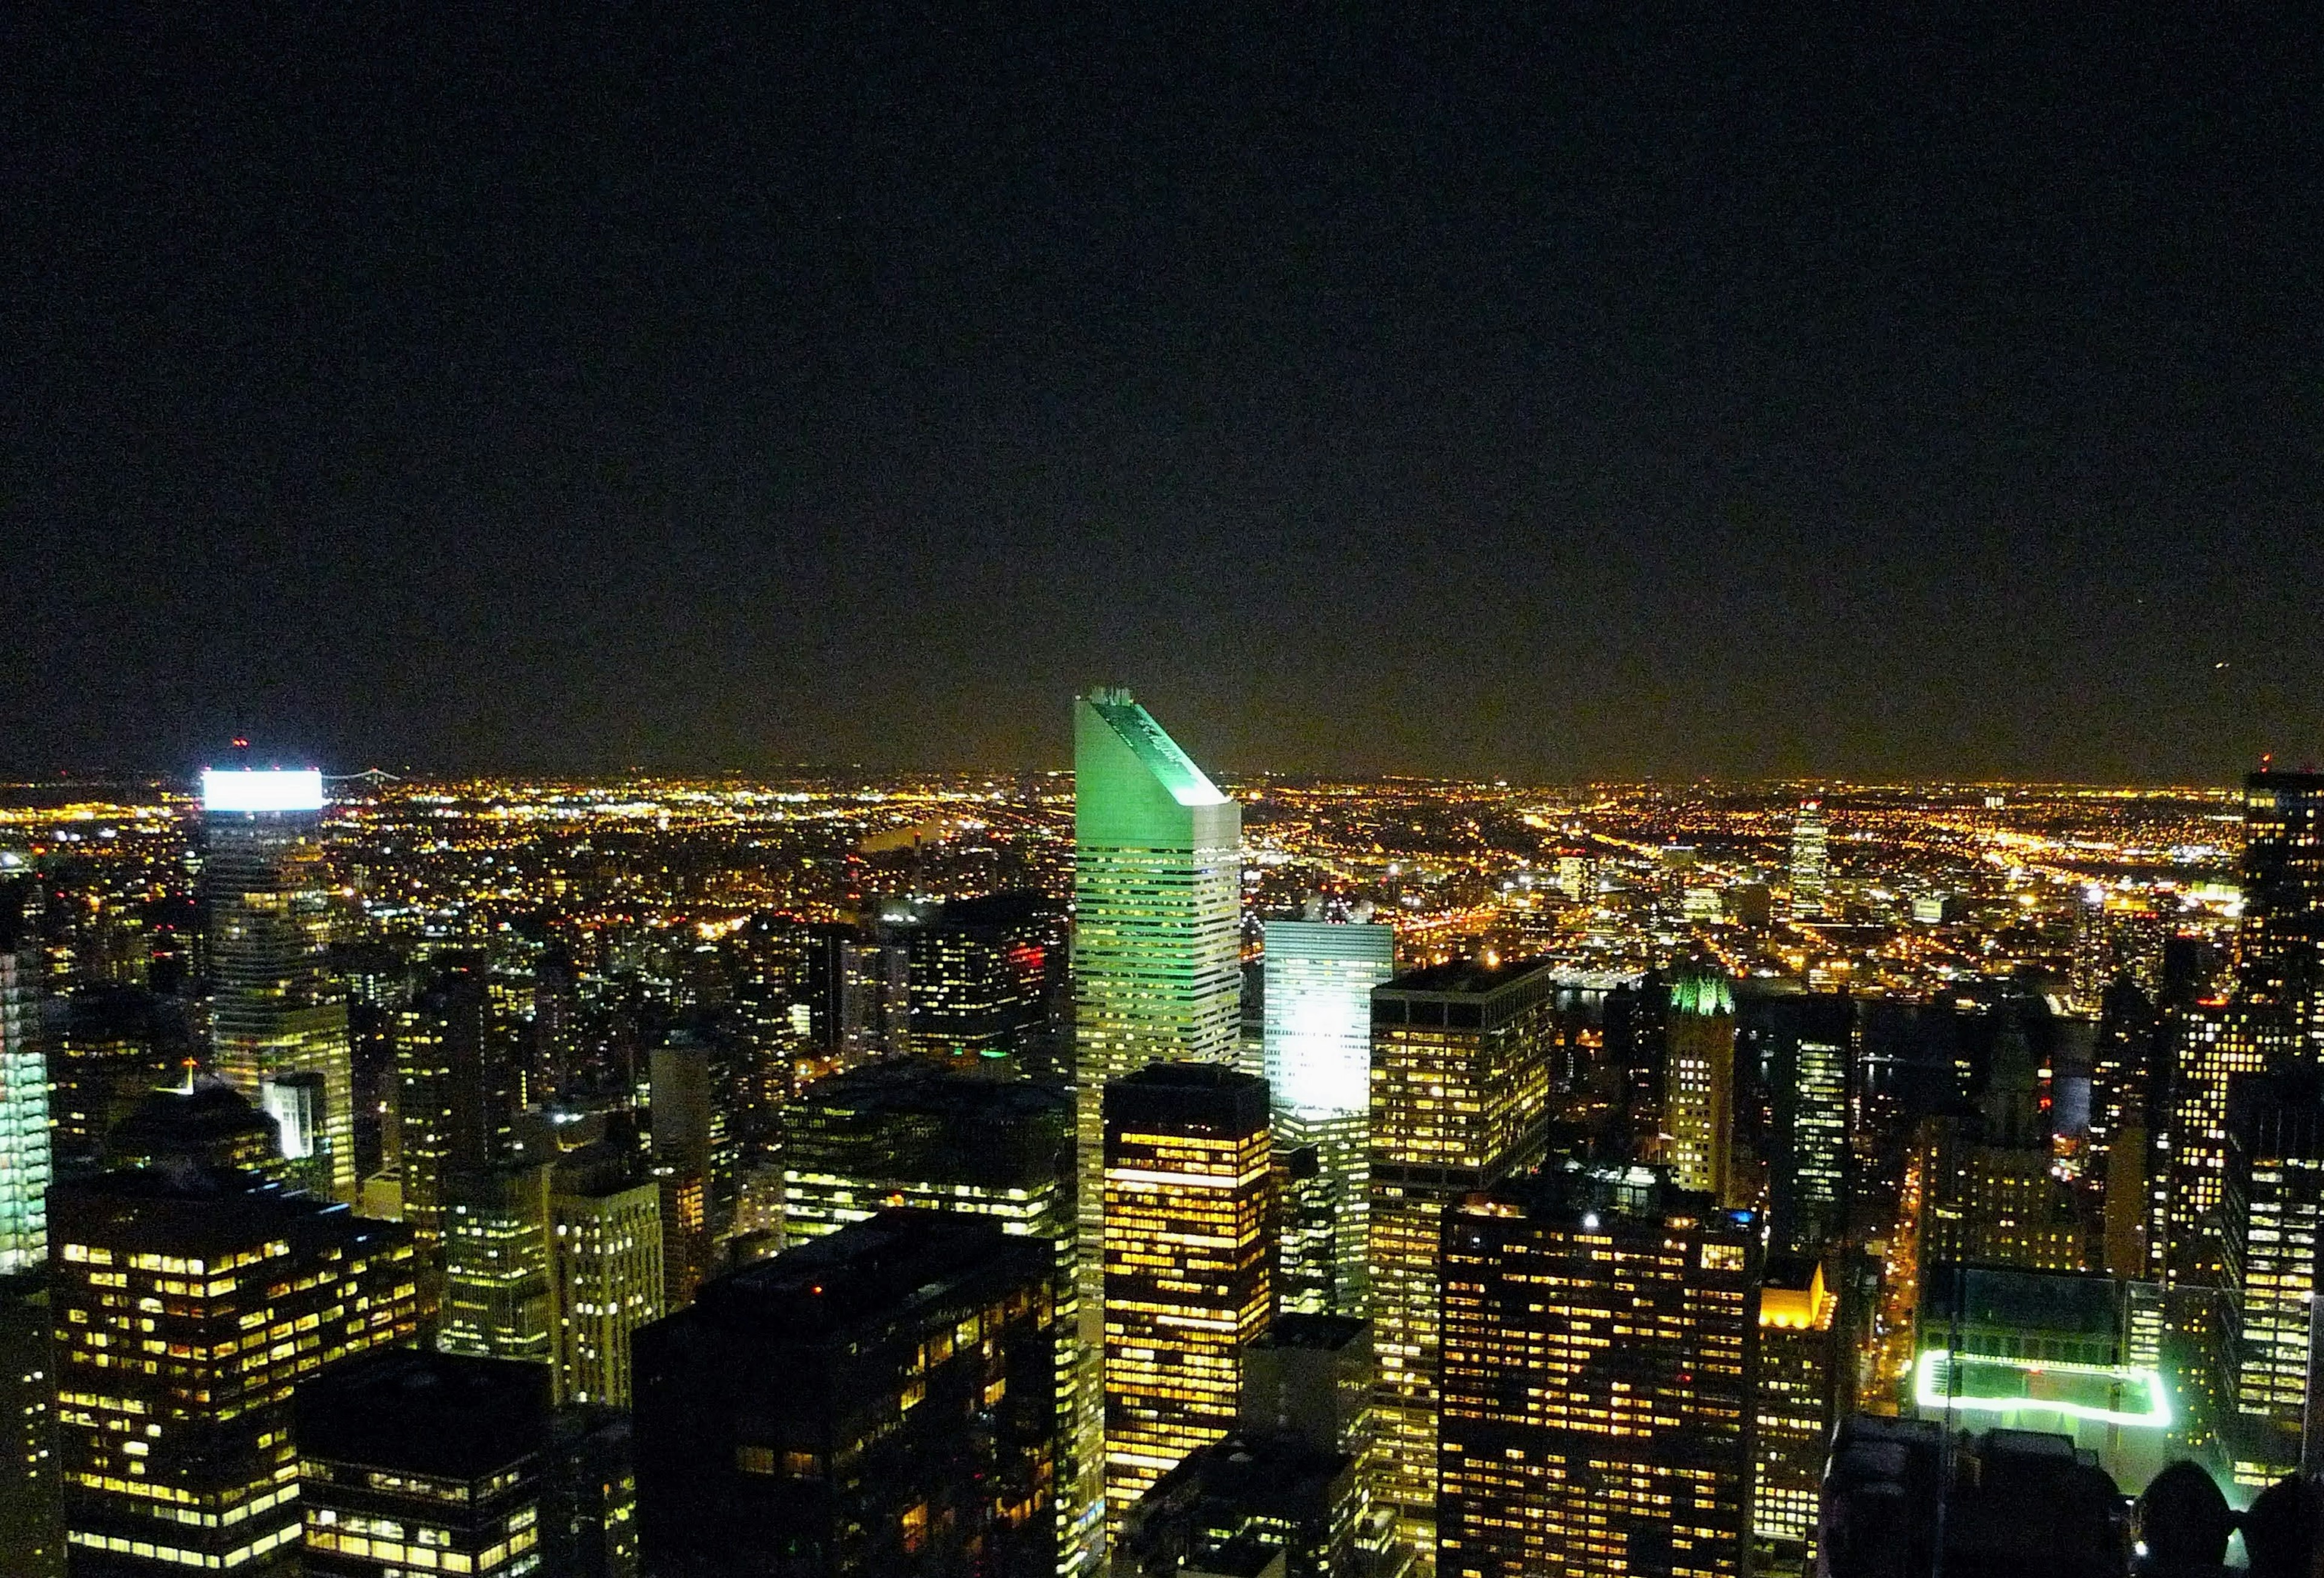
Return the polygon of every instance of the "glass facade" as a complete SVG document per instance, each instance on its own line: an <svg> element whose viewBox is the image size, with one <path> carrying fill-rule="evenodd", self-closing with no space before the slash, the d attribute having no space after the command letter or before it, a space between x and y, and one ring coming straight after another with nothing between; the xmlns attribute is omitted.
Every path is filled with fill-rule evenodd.
<svg viewBox="0 0 2324 1578"><path fill-rule="evenodd" d="M317 1170L336 1199L352 1202L358 1188L353 1138L354 1096L346 1004L333 992L322 967L329 939L329 881L322 860L320 782L310 773L212 773L205 776L204 849L200 891L206 917L208 1011L216 1070L254 1103L266 1077L308 1072L321 1077L323 1106ZM300 781L288 789L254 781L277 778Z"/></svg>
<svg viewBox="0 0 2324 1578"><path fill-rule="evenodd" d="M52 1177L46 1061L36 1035L41 1025L39 950L28 941L19 948L0 936L0 1276L38 1269L46 1258L46 1191Z"/></svg>

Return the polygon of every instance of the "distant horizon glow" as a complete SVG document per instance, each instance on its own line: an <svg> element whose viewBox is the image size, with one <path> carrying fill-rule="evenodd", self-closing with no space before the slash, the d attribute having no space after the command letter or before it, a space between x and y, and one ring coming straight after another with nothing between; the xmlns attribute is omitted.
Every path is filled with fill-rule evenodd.
<svg viewBox="0 0 2324 1578"><path fill-rule="evenodd" d="M202 802L205 812L265 812L320 811L326 803L319 770L205 770L202 775Z"/></svg>

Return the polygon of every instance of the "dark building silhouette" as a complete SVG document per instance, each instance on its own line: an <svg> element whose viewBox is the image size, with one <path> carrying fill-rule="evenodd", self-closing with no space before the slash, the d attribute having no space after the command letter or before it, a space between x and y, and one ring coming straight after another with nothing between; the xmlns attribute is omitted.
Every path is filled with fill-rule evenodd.
<svg viewBox="0 0 2324 1578"><path fill-rule="evenodd" d="M692 1306L636 1333L634 1417L641 1531L646 1568L663 1578L745 1573L789 1574L1047 1573L1056 1563L1058 1326L1052 1248L972 1216L897 1210L705 1284Z"/></svg>

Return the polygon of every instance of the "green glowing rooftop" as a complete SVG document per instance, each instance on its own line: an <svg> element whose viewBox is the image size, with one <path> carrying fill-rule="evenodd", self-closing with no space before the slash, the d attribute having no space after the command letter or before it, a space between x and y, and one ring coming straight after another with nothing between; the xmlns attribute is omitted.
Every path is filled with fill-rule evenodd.
<svg viewBox="0 0 2324 1578"><path fill-rule="evenodd" d="M1084 698L1087 706L1102 719L1180 806L1189 807L1219 806L1229 800L1124 687L1097 689Z"/></svg>
<svg viewBox="0 0 2324 1578"><path fill-rule="evenodd" d="M1914 1397L1923 1411L1960 1411L2003 1416L2003 1424L2015 1424L2020 1417L2048 1416L2118 1426L2168 1429L2173 1416L2161 1373L2149 1368L2051 1361L1973 1354L1949 1355L1942 1348L1923 1351L1916 1366Z"/></svg>

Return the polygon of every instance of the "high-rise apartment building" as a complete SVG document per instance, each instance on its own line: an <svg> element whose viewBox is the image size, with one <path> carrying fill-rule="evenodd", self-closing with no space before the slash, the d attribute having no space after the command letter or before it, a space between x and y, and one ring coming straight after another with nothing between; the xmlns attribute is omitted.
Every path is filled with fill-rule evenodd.
<svg viewBox="0 0 2324 1578"><path fill-rule="evenodd" d="M958 1214L897 1210L706 1283L692 1306L638 1333L634 1422L641 1531L647 1570L672 1578L772 1571L814 1578L827 1574L1050 1573L1060 1559L1053 1508L1057 1460L1056 1259L1047 1244L1004 1233L997 1223Z"/></svg>
<svg viewBox="0 0 2324 1578"><path fill-rule="evenodd" d="M317 1168L339 1201L353 1201L357 1184L354 1139L354 1094L346 1004L333 989L323 967L329 939L329 888L321 852L322 784L318 771L212 771L203 774L203 854L199 897L206 914L208 1010L216 1071L256 1103L267 1080L284 1074L314 1074L322 1081Z"/></svg>
<svg viewBox="0 0 2324 1578"><path fill-rule="evenodd" d="M1240 813L1127 690L1098 689L1075 700L1074 909L1072 950L1077 1141L1078 1396L1095 1401L1102 1393L1104 1260L1104 1092L1108 1082L1158 1061L1231 1062L1240 1029ZM1102 1466L1091 1463L1075 1497L1093 1509L1102 1501Z"/></svg>
<svg viewBox="0 0 2324 1578"><path fill-rule="evenodd" d="M1673 984L1667 1020L1664 1100L1668 1162L1674 1185L1735 1204L1736 1012L1730 983L1723 974L1690 970L1680 974Z"/></svg>
<svg viewBox="0 0 2324 1578"><path fill-rule="evenodd" d="M664 1315L659 1185L639 1172L635 1152L607 1143L571 1151L556 1161L551 1174L549 1259L553 1328L551 1348L558 1402L627 1408L632 1399L632 1333Z"/></svg>
<svg viewBox="0 0 2324 1578"><path fill-rule="evenodd" d="M300 1495L305 1522L304 1573L311 1578L396 1578L417 1572L512 1578L540 1570L549 1426L549 1375L541 1366L407 1348L370 1353L298 1389L297 1409Z"/></svg>
<svg viewBox="0 0 2324 1578"><path fill-rule="evenodd" d="M1443 1212L1474 1192L1489 1189L1539 1158L1557 1026L1558 978L1545 964L1492 965L1467 959L1409 973L1375 990L1372 1000L1370 1223L1373 1342L1378 1369L1376 1411L1381 1467L1376 1492L1397 1518L1401 1536L1425 1556L1432 1549L1436 1493L1439 1251Z"/></svg>
<svg viewBox="0 0 2324 1578"><path fill-rule="evenodd" d="M60 1184L51 1192L51 1291L59 1450L66 1491L67 1537L76 1574L156 1574L201 1569L272 1573L294 1569L301 1527L292 1423L292 1389L371 1349L410 1343L418 1326L418 1283L412 1232L243 1174L184 1167L115 1172Z"/></svg>
<svg viewBox="0 0 2324 1578"><path fill-rule="evenodd" d="M1294 1307L1318 1313L1361 1311L1368 1297L1369 1141L1371 991L1394 975L1394 929L1388 925L1284 920L1265 923L1263 1065L1273 1101L1278 1146L1287 1152L1313 1147L1317 1167L1316 1186L1328 1215L1329 1265L1314 1269L1329 1277L1305 1276Z"/></svg>
<svg viewBox="0 0 2324 1578"><path fill-rule="evenodd" d="M38 1269L46 1260L46 1191L51 1177L47 1058L41 1039L42 959L32 929L11 915L0 914L0 1277Z"/></svg>
<svg viewBox="0 0 2324 1578"><path fill-rule="evenodd" d="M1621 1173L1544 1172L1462 1204L1445 1217L1437 1572L1446 1578L1530 1578L1531 1573L1738 1575L1748 1569L1753 1464L1749 1449L1759 1317L1758 1225L1749 1213L1723 1213L1705 1195L1669 1188L1654 1170Z"/></svg>
<svg viewBox="0 0 2324 1578"><path fill-rule="evenodd" d="M1794 817L1790 853L1791 915L1797 919L1821 918L1827 909L1827 823L1820 799L1803 801Z"/></svg>
<svg viewBox="0 0 2324 1578"><path fill-rule="evenodd" d="M1117 1524L1154 1484L1192 1451L1222 1438L1236 1418L1242 1381L1241 1350L1263 1331L1275 1312L1270 1263L1269 1128L1266 1082L1215 1064L1158 1064L1111 1081L1105 1094L1103 1207L1107 1516Z"/></svg>

